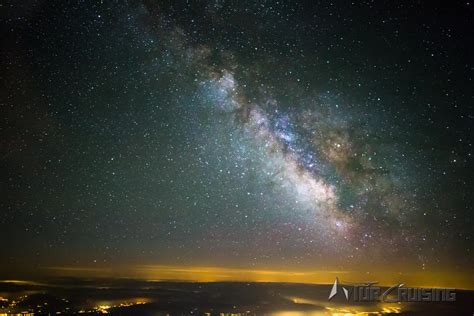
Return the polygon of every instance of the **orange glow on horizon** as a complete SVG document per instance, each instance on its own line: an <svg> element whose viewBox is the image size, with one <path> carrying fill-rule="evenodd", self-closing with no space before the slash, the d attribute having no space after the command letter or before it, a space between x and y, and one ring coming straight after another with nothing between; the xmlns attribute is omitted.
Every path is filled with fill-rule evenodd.
<svg viewBox="0 0 474 316"><path fill-rule="evenodd" d="M336 276L340 278L341 282L360 283L371 281L375 281L382 286L391 286L398 283L403 283L409 286L422 287L447 287L459 289L473 289L474 279L471 275L449 271L434 272L399 273L391 271L375 271L370 273L359 271L329 270L313 270L299 271L259 269L230 268L222 267L194 266L152 265L138 265L136 266L110 267L46 267L47 271L54 276L82 277L95 278L133 278L152 281L210 282L272 282L318 284L332 284Z"/></svg>

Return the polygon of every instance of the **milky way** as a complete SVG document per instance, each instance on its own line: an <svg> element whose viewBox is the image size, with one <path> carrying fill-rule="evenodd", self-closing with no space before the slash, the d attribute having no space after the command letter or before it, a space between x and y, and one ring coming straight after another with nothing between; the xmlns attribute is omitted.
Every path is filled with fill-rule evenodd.
<svg viewBox="0 0 474 316"><path fill-rule="evenodd" d="M209 133L231 134L230 144L219 142L213 145L229 150L226 159L230 156L233 161L248 160L250 170L256 173L262 187L272 195L275 217L282 207L287 218L283 224L302 236L302 243L318 244L319 251L344 252L352 258L354 249L370 246L378 248L387 243L401 245L400 237L387 231L390 225L392 230L402 234L405 239L415 237L415 231L404 231L402 213L411 212L409 201L410 197L403 188L397 186L397 170L389 170L372 160L382 148L373 148L369 134L333 113L332 108L338 110L342 106L326 97L314 96L302 104L292 104L290 109L282 110L277 99L271 96L261 84L263 97L257 102L249 100L246 96L245 85L240 85L232 70L221 68L209 70L207 65L198 64L198 69L203 68L209 72L206 79L198 83L199 89L198 95L216 118L211 121L213 125L229 125L223 129L218 127ZM342 194L349 192L353 195L342 202ZM377 203L376 207L368 205L369 196ZM239 64L226 65L239 72ZM361 168L350 168L350 163L359 164ZM236 185L229 190L241 190L242 186ZM362 132L366 133L366 139L358 138ZM399 168L403 170L411 167L403 164ZM245 170L240 177L247 181ZM343 109L339 115L345 115Z"/></svg>

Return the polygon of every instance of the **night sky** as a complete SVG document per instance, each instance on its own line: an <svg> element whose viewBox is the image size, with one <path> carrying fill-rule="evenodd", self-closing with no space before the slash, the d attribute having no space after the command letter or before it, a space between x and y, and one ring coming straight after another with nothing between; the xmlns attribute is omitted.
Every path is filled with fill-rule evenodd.
<svg viewBox="0 0 474 316"><path fill-rule="evenodd" d="M465 286L473 271L473 90L473 4L465 1L446 5L414 1L314 1L311 5L289 1L71 1L30 1L1 5L1 192L0 239L2 244L0 270L2 277L108 270L124 276L149 269L155 273L143 277L160 278L167 268L173 277L192 280L209 279L246 279L234 271L254 271L255 278L267 270L267 281L285 271L347 273L366 280L368 273L382 272L387 278L416 275L422 280ZM325 278L313 275L315 283ZM172 274L183 267L181 276Z"/></svg>

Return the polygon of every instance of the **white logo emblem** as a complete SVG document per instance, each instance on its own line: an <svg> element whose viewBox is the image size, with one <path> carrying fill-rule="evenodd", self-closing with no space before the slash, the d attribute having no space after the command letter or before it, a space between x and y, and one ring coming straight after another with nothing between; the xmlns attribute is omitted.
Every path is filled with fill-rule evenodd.
<svg viewBox="0 0 474 316"><path fill-rule="evenodd" d="M330 293L329 296L328 300L330 300L336 295L338 291L339 281L338 277L337 276L333 285ZM344 294L346 298L346 300L349 300L349 290L348 290L344 287L341 286Z"/></svg>

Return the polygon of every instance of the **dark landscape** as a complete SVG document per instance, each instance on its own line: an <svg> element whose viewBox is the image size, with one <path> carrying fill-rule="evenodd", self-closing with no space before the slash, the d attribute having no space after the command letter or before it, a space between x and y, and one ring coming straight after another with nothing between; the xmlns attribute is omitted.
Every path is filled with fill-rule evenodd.
<svg viewBox="0 0 474 316"><path fill-rule="evenodd" d="M2 298L0 315L8 315L28 312L34 315L95 315L100 314L123 315L285 315L390 315L398 314L405 315L471 315L473 310L474 291L457 291L457 302L391 303L350 303L338 298L329 302L327 297L332 285L313 285L282 283L254 283L232 282L201 283L185 282L153 282L129 279L103 279L99 280L64 278L47 284L39 282L4 281L0 285L0 294Z"/></svg>

